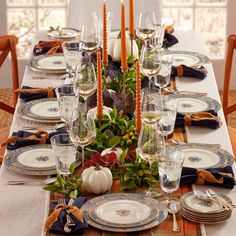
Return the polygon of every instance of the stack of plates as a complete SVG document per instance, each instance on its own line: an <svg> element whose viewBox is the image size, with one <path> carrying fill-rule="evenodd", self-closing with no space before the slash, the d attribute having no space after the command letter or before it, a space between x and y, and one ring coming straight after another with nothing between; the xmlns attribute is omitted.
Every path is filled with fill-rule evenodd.
<svg viewBox="0 0 236 236"><path fill-rule="evenodd" d="M53 98L47 98L43 99L40 99L31 101L25 104L18 109L18 115L23 118L29 120L45 123L56 123L61 121L60 116L60 112L58 103L57 99Z"/></svg>
<svg viewBox="0 0 236 236"><path fill-rule="evenodd" d="M70 28L61 28L59 29L50 29L47 33L47 35L51 38L56 39L67 40L71 40L76 38L80 36L80 32L76 29Z"/></svg>
<svg viewBox="0 0 236 236"><path fill-rule="evenodd" d="M145 230L154 227L159 224L167 218L168 212L166 208L158 201L144 196L139 194L133 194L117 193L115 194L109 194L98 197L88 201L83 205L82 210L87 221L93 227L107 231L120 232L131 232Z"/></svg>
<svg viewBox="0 0 236 236"><path fill-rule="evenodd" d="M193 192L189 192L182 196L180 200L181 206L181 213L183 217L191 221L199 223L210 224L219 223L224 221L230 218L232 213L232 210L226 210L222 208L216 203L211 201L207 201L201 200L196 197ZM230 198L223 194L218 194L222 197L229 203L232 204L232 202Z"/></svg>

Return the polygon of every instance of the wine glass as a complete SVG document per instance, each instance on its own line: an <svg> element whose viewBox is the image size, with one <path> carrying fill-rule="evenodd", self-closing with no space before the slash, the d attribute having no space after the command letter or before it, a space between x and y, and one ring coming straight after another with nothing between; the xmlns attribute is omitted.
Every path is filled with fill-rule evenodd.
<svg viewBox="0 0 236 236"><path fill-rule="evenodd" d="M81 96L84 98L85 108L86 110L87 108L87 98L96 92L97 86L97 79L95 70L94 66L91 62L87 62L85 61L81 63L83 64L79 64L76 70L75 77L73 81L74 90L76 94Z"/></svg>
<svg viewBox="0 0 236 236"><path fill-rule="evenodd" d="M162 54L160 54L159 57L155 57L155 64L158 65L159 70L154 78L154 84L160 88L160 96L162 93L162 91L169 83L170 82L171 70L173 62L172 56L164 53Z"/></svg>
<svg viewBox="0 0 236 236"><path fill-rule="evenodd" d="M162 113L161 104L157 102L161 99L158 99L159 97L158 89L153 87L151 88L144 88L142 91L142 121L147 124L152 124L156 123L156 125L161 118Z"/></svg>
<svg viewBox="0 0 236 236"><path fill-rule="evenodd" d="M159 121L158 130L160 134L164 137L165 141L165 147L166 147L168 139L168 135L169 135L173 133L175 124L177 111L178 107L179 101L178 99L170 99L170 96L168 95L164 95L166 96L162 96L162 102L163 106L161 118Z"/></svg>
<svg viewBox="0 0 236 236"><path fill-rule="evenodd" d="M97 36L99 40L99 42L101 42L103 37L103 19L102 15L97 12L93 12L92 15L93 23L96 33ZM107 12L107 31L108 35L110 33L113 16L113 13L111 12Z"/></svg>
<svg viewBox="0 0 236 236"><path fill-rule="evenodd" d="M155 27L156 23L155 14L150 12L146 12L148 13L139 13L138 17L137 28L136 26L137 30L136 33L138 37L139 38L145 42L146 45L147 41L153 38L155 34Z"/></svg>
<svg viewBox="0 0 236 236"><path fill-rule="evenodd" d="M60 114L61 120L67 124L67 127L69 127L74 109L77 107L78 99L74 91L73 85L63 85L65 86L56 87L55 92L56 92L56 96L59 104Z"/></svg>
<svg viewBox="0 0 236 236"><path fill-rule="evenodd" d="M149 44L148 43L144 45L143 45L141 50L140 59L141 68L140 69L142 74L148 77L149 79L149 88L151 88L151 81L152 77L158 74L160 69L160 65L159 60L155 59L160 56L155 52L157 51L153 51L153 47Z"/></svg>
<svg viewBox="0 0 236 236"><path fill-rule="evenodd" d="M84 150L85 146L90 145L94 140L96 136L96 128L94 120L92 116L86 113L85 114L82 108L81 110L79 106L74 112L72 117L72 121L70 127L70 136L74 144L81 147L82 151L82 158L81 156L82 162L82 170L84 167Z"/></svg>
<svg viewBox="0 0 236 236"><path fill-rule="evenodd" d="M176 150L172 147L165 150L165 153L162 158L159 159L158 163L159 175L160 185L162 190L167 193L167 200L168 202L173 201L170 194L176 191L179 187L182 169L182 168L184 161L184 154L182 151L178 151Z"/></svg>
<svg viewBox="0 0 236 236"><path fill-rule="evenodd" d="M64 77L66 79L66 83L69 84L72 82L77 64L80 63L82 56L82 43L80 42L63 42L62 45L63 54L66 62L66 69L67 73L68 73L66 77L63 75L63 79Z"/></svg>
<svg viewBox="0 0 236 236"><path fill-rule="evenodd" d="M84 25L83 24L82 31L83 32L81 38L81 39L83 43L82 45L83 51L84 51L88 54L89 58L89 61L91 61L91 54L98 48L100 44L99 37L96 32L96 30L92 22L91 22Z"/></svg>
<svg viewBox="0 0 236 236"><path fill-rule="evenodd" d="M148 125L144 123L141 130L139 137L137 148L137 152L142 159L149 162L151 173L152 171L152 164L157 161L162 156L164 149L162 140L158 133L157 128L157 124L148 124ZM152 186L152 181L150 184L150 188L146 191L144 192L145 196L154 197L159 197L161 194L155 190Z"/></svg>

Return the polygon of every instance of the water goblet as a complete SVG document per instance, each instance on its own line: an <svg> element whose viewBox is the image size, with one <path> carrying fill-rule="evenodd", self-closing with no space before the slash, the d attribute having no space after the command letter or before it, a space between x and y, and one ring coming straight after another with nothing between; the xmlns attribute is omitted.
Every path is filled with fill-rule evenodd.
<svg viewBox="0 0 236 236"><path fill-rule="evenodd" d="M153 38L155 34L155 27L156 23L155 14L151 12L147 12L145 13L139 13L138 18L138 20L136 29L137 29L136 33L138 37L139 38L145 42L146 45L147 41Z"/></svg>
<svg viewBox="0 0 236 236"><path fill-rule="evenodd" d="M75 162L76 158L76 148L70 137L69 133L63 133L54 136L50 139L54 154L55 155L56 169L60 174L66 177L67 176L70 174L70 170L69 170L72 163Z"/></svg>
<svg viewBox="0 0 236 236"><path fill-rule="evenodd" d="M64 74L63 77L64 78L66 79L66 83L69 84L72 82L74 75L76 67L81 60L82 56L82 43L80 42L69 42L71 41L62 43L62 47L63 53L66 63L66 70L68 74L65 78Z"/></svg>
<svg viewBox="0 0 236 236"><path fill-rule="evenodd" d="M95 28L92 22L90 22L88 23L83 25L82 30L83 33L82 34L81 39L83 43L82 44L83 51L84 51L88 54L89 58L89 61L91 61L91 55L99 46L100 45L99 36L97 33Z"/></svg>
<svg viewBox="0 0 236 236"><path fill-rule="evenodd" d="M162 140L157 131L157 124L143 124L139 137L137 148L137 152L140 157L144 160L149 162L150 167L150 171L152 174L152 167L153 163L158 161L158 159L162 156L164 149ZM156 190L152 187L152 180L150 180L150 188L146 191L144 192L145 196L152 197L158 197L162 194Z"/></svg>
<svg viewBox="0 0 236 236"><path fill-rule="evenodd" d="M60 114L61 120L67 124L67 127L69 127L74 109L77 107L78 99L74 91L73 85L65 85L63 86L57 87L55 90L57 99L59 104Z"/></svg>
<svg viewBox="0 0 236 236"><path fill-rule="evenodd" d="M162 190L167 193L167 200L168 202L173 201L173 200L170 195L172 193L178 190L180 182L181 175L183 163L184 161L184 154L182 151L178 151L173 148L169 148L167 149L166 149L164 154L162 158L159 159L158 163L159 175L160 185Z"/></svg>
<svg viewBox="0 0 236 236"><path fill-rule="evenodd" d="M160 121L159 119L158 132L164 137L165 141L165 147L167 146L168 136L169 135L173 133L175 124L177 111L178 107L179 101L178 99L170 99L170 97L169 95L166 95L162 96L162 102L161 100L162 106L162 113Z"/></svg>
<svg viewBox="0 0 236 236"><path fill-rule="evenodd" d="M76 146L80 146L82 151L81 160L82 158L82 170L84 167L84 152L85 146L91 145L96 137L96 129L95 122L92 116L87 113L85 114L84 110L79 107L74 112L72 117L72 121L70 127L70 136L72 140Z"/></svg>
<svg viewBox="0 0 236 236"><path fill-rule="evenodd" d="M85 61L77 67L74 80L73 83L75 93L80 96L83 97L85 105L85 109L87 109L87 98L96 92L97 86L97 79L95 70L94 66L91 62L87 62Z"/></svg>
<svg viewBox="0 0 236 236"><path fill-rule="evenodd" d="M141 73L149 78L149 90L151 87L151 81L152 77L157 75L159 72L160 68L160 64L156 58L158 55L151 45L152 44L146 43L148 44L143 45L141 51L140 57Z"/></svg>

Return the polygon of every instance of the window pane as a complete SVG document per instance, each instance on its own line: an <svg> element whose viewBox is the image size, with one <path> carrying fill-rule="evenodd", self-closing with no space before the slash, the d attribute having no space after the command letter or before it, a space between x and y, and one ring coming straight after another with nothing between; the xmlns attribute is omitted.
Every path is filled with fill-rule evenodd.
<svg viewBox="0 0 236 236"><path fill-rule="evenodd" d="M175 28L178 29L183 29L185 30L192 29L193 21L193 10L190 8L164 8L163 13L165 18L173 19L175 22Z"/></svg>
<svg viewBox="0 0 236 236"><path fill-rule="evenodd" d="M67 0L38 0L38 4L42 6L51 6L55 5L60 6L65 5Z"/></svg>
<svg viewBox="0 0 236 236"><path fill-rule="evenodd" d="M210 55L213 57L222 57L224 54L225 35L226 27L226 9L224 8L197 8L196 11L196 29L201 31L205 33L205 35Z"/></svg>
<svg viewBox="0 0 236 236"><path fill-rule="evenodd" d="M7 0L7 5L10 6L31 6L35 4L35 0Z"/></svg>
<svg viewBox="0 0 236 236"><path fill-rule="evenodd" d="M40 8L39 11L39 28L42 29L49 29L50 26L57 27L55 26L59 26L64 27L66 24L66 16L65 9L63 8Z"/></svg>
<svg viewBox="0 0 236 236"><path fill-rule="evenodd" d="M163 1L163 4L166 5L183 5L181 4L187 5L191 5L193 2L193 0L167 0Z"/></svg>
<svg viewBox="0 0 236 236"><path fill-rule="evenodd" d="M12 8L14 9L8 9L8 30L9 34L15 34L18 38L19 36L18 53L18 57L21 58L26 58L29 54L29 49L32 42L32 38L35 32L35 10L33 9L16 9Z"/></svg>
<svg viewBox="0 0 236 236"><path fill-rule="evenodd" d="M225 5L227 1L228 0L196 0L196 4L199 5L207 5L211 4L220 5Z"/></svg>

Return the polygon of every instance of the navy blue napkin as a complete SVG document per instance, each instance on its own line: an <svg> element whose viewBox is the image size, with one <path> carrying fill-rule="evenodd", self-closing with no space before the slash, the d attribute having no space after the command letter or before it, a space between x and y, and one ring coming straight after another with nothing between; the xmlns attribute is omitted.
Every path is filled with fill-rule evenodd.
<svg viewBox="0 0 236 236"><path fill-rule="evenodd" d="M171 75L173 77L177 76L182 77L192 77L200 79L203 79L207 77L207 69L206 71L205 67L201 66L200 68L195 68L189 67L185 65L181 65L182 74L180 75L179 76L178 69L178 68L174 66L172 66Z"/></svg>
<svg viewBox="0 0 236 236"><path fill-rule="evenodd" d="M61 53L62 53L62 49L60 45L60 42L58 41L39 41L37 45L34 46L33 53L34 56L38 56L41 55L46 54L52 50L53 50L53 52L48 54Z"/></svg>
<svg viewBox="0 0 236 236"><path fill-rule="evenodd" d="M37 140L17 140L13 143L11 143L7 144L7 150L13 150L26 146L34 145L39 144L39 141ZM16 136L22 138L26 138L32 135L34 135L39 138L40 138L40 134L26 131L20 130L17 132L13 132L12 136ZM49 137L46 141L47 144L50 144L50 138L54 136L55 135L62 133L67 133L67 129L65 128L63 128L59 130L54 132L49 133Z"/></svg>
<svg viewBox="0 0 236 236"><path fill-rule="evenodd" d="M88 225L86 221L85 217L83 217L83 223L82 223L75 217L71 214L70 215L70 216L75 224L75 226L73 227L71 227L71 232L67 233L64 230L64 226L66 222L66 216L67 214L66 209L63 208L60 213L58 217L57 221L54 222L49 230L50 232L55 233L59 233L65 235L71 235L75 234L82 233L88 228ZM87 200L86 197L79 196L81 197L77 197L72 205L78 207L76 208L81 208L82 206L86 201ZM52 202L51 207L55 208L57 204L57 201L55 202L56 201ZM67 200L67 204L68 202L70 200Z"/></svg>
<svg viewBox="0 0 236 236"><path fill-rule="evenodd" d="M20 93L19 97L25 101L23 102L28 102L34 100L45 98L49 97L48 96L48 93L46 92L20 92ZM34 89L34 88L27 86L22 86L22 89Z"/></svg>
<svg viewBox="0 0 236 236"><path fill-rule="evenodd" d="M230 189L234 188L235 183L234 174L231 166L226 166L228 167L220 168L212 168L205 170L207 171L217 180L223 183L217 183L217 181L210 180L212 178L206 177L206 179L204 182L204 185L218 186L224 188ZM189 184L194 184L198 182L199 185L198 179L199 173L197 169L193 168L183 167L182 169L180 185Z"/></svg>
<svg viewBox="0 0 236 236"><path fill-rule="evenodd" d="M219 118L218 117L217 113L211 110L205 112L208 113L209 113L216 117L214 118L216 119L209 119L207 118L199 120L193 120L192 119L191 124L187 124L185 118L186 118L184 114L177 113L175 125L175 127L180 127L186 125L196 126L209 128L212 129L216 129L220 127L221 126L221 122ZM198 114L200 113L195 113Z"/></svg>
<svg viewBox="0 0 236 236"><path fill-rule="evenodd" d="M178 43L179 42L178 40L173 34L169 33L166 32L164 36L163 45L164 48L167 48L172 46Z"/></svg>

